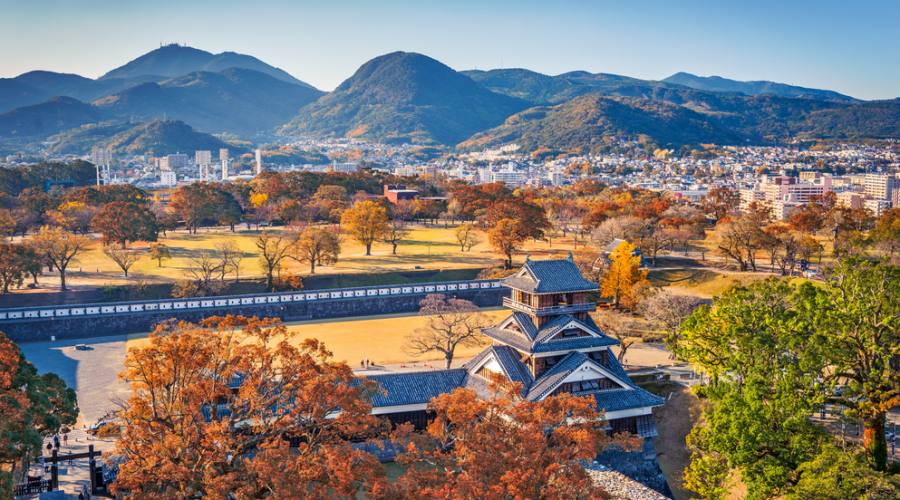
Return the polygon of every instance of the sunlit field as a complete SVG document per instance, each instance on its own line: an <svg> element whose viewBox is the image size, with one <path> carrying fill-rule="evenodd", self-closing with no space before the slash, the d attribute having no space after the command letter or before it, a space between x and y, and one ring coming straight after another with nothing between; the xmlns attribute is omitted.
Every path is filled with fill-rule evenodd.
<svg viewBox="0 0 900 500"><path fill-rule="evenodd" d="M415 315L392 315L351 319L323 320L289 323L289 330L296 333L295 340L298 344L309 337L322 341L334 355L335 360L347 362L352 368L359 368L362 360L369 359L371 363L380 365L429 362L443 360L441 353L430 353L423 355L413 355L405 351L407 337L418 329L427 327L427 317ZM489 341L486 337L482 346L460 347L455 354L458 359L466 359L480 352ZM510 314L508 310L495 309L482 312L486 321L490 324L497 322ZM127 340L128 348L146 345L148 341L146 337ZM435 367L442 367L442 363L430 363Z"/></svg>
<svg viewBox="0 0 900 500"><path fill-rule="evenodd" d="M95 286L135 283L141 281L148 283L168 282L188 278L187 272L192 266L191 260L205 251L212 251L225 242L231 241L245 254L240 266L240 277L245 278L263 276L255 245L259 232L245 230L233 232L219 228L192 234L183 231L169 232L167 237L160 235L159 242L169 247L172 259L164 260L161 267L146 255L132 267L127 280L117 265L104 255L99 241L93 241L89 250L78 257L70 267L67 277L70 285ZM501 258L490 246L484 233L479 233L480 242L470 251L462 252L456 240L453 226L448 228L416 225L398 246L396 255L391 254L391 245L378 242L373 245L371 256L365 256L365 247L344 234L339 262L332 266L317 266L316 274L363 273L426 269L430 270L491 267L501 263ZM526 252L537 258L565 255L572 247L571 239L554 239L552 245L544 241L528 241L516 261L522 261ZM302 275L309 274L308 264L287 259L284 272ZM44 275L41 279L43 287L51 287L59 282L55 273ZM147 244L131 244L130 248L146 248ZM273 231L286 231L282 227Z"/></svg>

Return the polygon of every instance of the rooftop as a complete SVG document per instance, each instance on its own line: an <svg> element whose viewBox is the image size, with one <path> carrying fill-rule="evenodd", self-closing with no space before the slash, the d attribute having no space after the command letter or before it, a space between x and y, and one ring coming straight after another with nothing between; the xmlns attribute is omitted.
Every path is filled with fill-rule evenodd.
<svg viewBox="0 0 900 500"><path fill-rule="evenodd" d="M586 291L593 291L598 289L598 285L584 278L570 255L568 259L538 260L527 259L521 270L514 275L501 280L504 285L526 292L539 294Z"/></svg>

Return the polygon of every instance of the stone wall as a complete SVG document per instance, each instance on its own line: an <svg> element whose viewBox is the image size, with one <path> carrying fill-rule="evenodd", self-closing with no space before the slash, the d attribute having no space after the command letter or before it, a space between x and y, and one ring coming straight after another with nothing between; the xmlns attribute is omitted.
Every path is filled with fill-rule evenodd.
<svg viewBox="0 0 900 500"><path fill-rule="evenodd" d="M196 310L176 310L128 313L105 316L93 316L37 319L5 322L0 328L12 341L19 342L49 340L51 336L61 339L86 338L122 334L150 332L157 323L174 318L179 320L196 321L212 316L230 314L250 316L275 316L287 321L307 320L411 312L419 311L419 302L428 294L424 292L390 296L359 297L283 303L253 304ZM470 300L480 307L493 307L501 305L502 297L508 296L509 289L502 287L444 292L448 295Z"/></svg>

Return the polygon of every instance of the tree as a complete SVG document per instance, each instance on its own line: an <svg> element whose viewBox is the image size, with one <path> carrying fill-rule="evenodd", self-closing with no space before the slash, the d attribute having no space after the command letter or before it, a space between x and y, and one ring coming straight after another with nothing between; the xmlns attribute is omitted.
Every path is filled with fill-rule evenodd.
<svg viewBox="0 0 900 500"><path fill-rule="evenodd" d="M120 412L122 435L115 446L124 459L113 487L116 493L137 497L200 498L350 498L362 493L370 497L384 482L375 456L352 448L350 440L363 438L381 431L381 422L371 414L370 396L375 390L373 383L357 379L346 364L333 361L330 353L314 339L300 340L276 319L230 317L209 318L198 325L184 322L159 324L145 347L129 350L122 377L130 382L131 394Z"/></svg>
<svg viewBox="0 0 900 500"><path fill-rule="evenodd" d="M356 240L365 246L366 250L366 256L371 255L371 248L372 244L383 235L388 225L387 211L382 205L373 201L363 201L358 203L344 212L341 217L341 224L351 235Z"/></svg>
<svg viewBox="0 0 900 500"><path fill-rule="evenodd" d="M691 296L676 294L668 290L662 289L646 297L639 305L639 311L643 316L653 322L665 331L667 342L673 345L679 338L681 324L701 302L699 298Z"/></svg>
<svg viewBox="0 0 900 500"><path fill-rule="evenodd" d="M615 307L623 306L627 308L634 308L638 302L638 293L647 283L646 279L648 271L641 268L641 255L635 255L635 246L623 240L610 254L610 266L601 283L601 293L604 297L611 298Z"/></svg>
<svg viewBox="0 0 900 500"><path fill-rule="evenodd" d="M384 242L392 246L392 254L396 255L397 246L409 233L410 231L407 223L399 219L391 219L386 226L382 238Z"/></svg>
<svg viewBox="0 0 900 500"><path fill-rule="evenodd" d="M512 268L512 256L520 247L527 237L520 228L521 224L515 220L511 219L500 219L488 232L488 239L493 248L505 256L504 266L507 270Z"/></svg>
<svg viewBox="0 0 900 500"><path fill-rule="evenodd" d="M103 248L104 254L108 257L122 269L125 276L127 279L129 269L144 255L143 252L139 251L124 249L107 246Z"/></svg>
<svg viewBox="0 0 900 500"><path fill-rule="evenodd" d="M888 254L888 257L893 263L900 247L900 207L896 207L886 211L876 220L875 225L871 232L871 237L875 244Z"/></svg>
<svg viewBox="0 0 900 500"><path fill-rule="evenodd" d="M420 355L432 352L438 352L442 354L445 360L446 368L450 369L455 352L458 347L476 346L482 343L481 330L485 325L485 321L477 306L468 300L447 297L441 294L429 294L420 303L419 314L427 317L427 327L416 330L407 340L407 351L413 355Z"/></svg>
<svg viewBox="0 0 900 500"><path fill-rule="evenodd" d="M611 440L603 430L603 420L591 399L568 394L554 395L537 402L526 401L514 396L522 389L520 384L508 384L504 386L492 385L492 398L482 399L470 389L461 388L434 398L428 406L435 415L423 436L411 439L406 452L398 456L398 462L407 466L405 473L392 486L398 490L394 496L405 498L561 498L584 499L605 497L605 492L593 483L581 462L591 460L612 441L632 450L635 445L634 440L621 436Z"/></svg>
<svg viewBox="0 0 900 500"><path fill-rule="evenodd" d="M716 187L708 191L704 199L703 205L708 213L712 213L717 221L736 211L739 205L740 199L738 193L733 190L726 187Z"/></svg>
<svg viewBox="0 0 900 500"><path fill-rule="evenodd" d="M0 243L0 286L3 294L9 293L11 286L21 287L27 272L26 268L27 264L24 253L25 247L22 245L7 243Z"/></svg>
<svg viewBox="0 0 900 500"><path fill-rule="evenodd" d="M702 423L693 429L687 440L693 455L685 476L686 483L695 491L709 493L721 490L726 472L737 468L751 498L767 498L783 494L790 485L800 464L811 458L822 443L825 434L809 418L815 408L823 402L826 392L820 377L828 363L814 324L804 318L804 301L786 281L771 279L744 287L735 287L716 298L711 306L701 305L685 321L678 336L670 346L676 355L712 378L710 385L702 388L702 393L709 401L703 412Z"/></svg>
<svg viewBox="0 0 900 500"><path fill-rule="evenodd" d="M861 499L896 498L900 497L900 479L872 470L866 463L865 457L855 453L844 451L831 443L822 448L821 452L812 459L800 465L798 471L799 479L787 498L791 500L802 500L812 498L823 500L841 500L853 498Z"/></svg>
<svg viewBox="0 0 900 500"><path fill-rule="evenodd" d="M616 359L623 364L628 348L633 345L639 336L635 334L635 321L627 315L621 312L613 310L607 310L602 313L597 315L597 322L603 332L612 336L619 341L619 352Z"/></svg>
<svg viewBox="0 0 900 500"><path fill-rule="evenodd" d="M260 262L264 269L266 274L266 286L267 290L273 290L274 273L281 268L283 261L288 255L293 243L289 238L270 232L264 232L258 236L255 244L259 252L259 256Z"/></svg>
<svg viewBox="0 0 900 500"><path fill-rule="evenodd" d="M63 229L44 226L39 231L32 239L32 244L38 253L46 258L49 263L59 271L60 279L60 289L66 291L66 270L80 252L86 249L89 240L85 237L71 233Z"/></svg>
<svg viewBox="0 0 900 500"><path fill-rule="evenodd" d="M308 263L310 267L310 274L314 274L316 265L332 265L338 262L340 251L340 238L336 231L325 228L313 226L308 226L301 231L295 245L293 258L298 261Z"/></svg>
<svg viewBox="0 0 900 500"><path fill-rule="evenodd" d="M226 241L217 245L216 248L220 256L220 261L221 281L224 281L227 273L232 272L235 276L235 281L239 281L240 264L244 258L244 254L233 241Z"/></svg>
<svg viewBox="0 0 900 500"><path fill-rule="evenodd" d="M158 267L162 267L162 261L166 260L171 258L171 253L169 247L162 243L151 243L149 247L149 254L150 258L157 261Z"/></svg>
<svg viewBox="0 0 900 500"><path fill-rule="evenodd" d="M470 251L473 247L479 243L479 239L474 225L470 223L464 223L457 227L454 234L462 252Z"/></svg>
<svg viewBox="0 0 900 500"><path fill-rule="evenodd" d="M92 227L103 235L104 244L118 243L122 249L126 248L127 242L140 241L156 242L158 231L155 214L143 205L127 202L111 202L103 206L93 218Z"/></svg>
<svg viewBox="0 0 900 500"><path fill-rule="evenodd" d="M75 391L67 387L64 381L54 373L38 374L34 366L26 360L17 346L0 332L0 413L3 417L0 421L0 494L12 499L11 491L7 496L2 488L5 474L14 477L18 464L28 457L40 455L43 438L57 433L65 427L76 423L78 409Z"/></svg>
<svg viewBox="0 0 900 500"><path fill-rule="evenodd" d="M203 296L214 295L220 288L220 284L214 283L214 277L224 275L223 267L226 264L211 251L202 251L190 259L190 266L187 273L193 278L193 286L191 291L191 295L198 296Z"/></svg>
<svg viewBox="0 0 900 500"><path fill-rule="evenodd" d="M62 204L55 210L48 212L48 217L54 225L60 226L70 231L83 234L87 234L91 228L92 222L98 211L96 207L89 205L82 201L69 201Z"/></svg>
<svg viewBox="0 0 900 500"><path fill-rule="evenodd" d="M769 219L766 211L761 209L757 210L752 210L732 218L722 219L717 225L715 233L715 244L720 253L727 258L733 259L738 265L742 272L751 269L756 272L756 252L761 246L764 236L762 229Z"/></svg>
<svg viewBox="0 0 900 500"><path fill-rule="evenodd" d="M845 387L838 401L849 409L852 415L862 419L864 426L864 446L871 464L878 471L886 468L887 450L884 431L887 412L900 405L900 371L897 366L900 351L900 268L884 263L858 259L851 259L840 263L827 278L828 287L817 287L807 282L800 289L811 322L817 327L830 364L834 369L832 381Z"/></svg>

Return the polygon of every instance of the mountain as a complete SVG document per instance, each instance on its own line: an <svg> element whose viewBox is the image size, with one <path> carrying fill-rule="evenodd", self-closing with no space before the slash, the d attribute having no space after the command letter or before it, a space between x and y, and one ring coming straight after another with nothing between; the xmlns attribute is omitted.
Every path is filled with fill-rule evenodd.
<svg viewBox="0 0 900 500"><path fill-rule="evenodd" d="M741 143L745 139L740 134L723 126L710 116L674 104L642 98L622 97L610 97L594 93L583 95L558 105L534 107L509 117L502 125L474 136L458 146L462 149L476 149L514 143L518 144L526 151L542 149L574 153L595 152L601 150L611 137L628 136L632 137L647 136L659 145L676 146L706 142L725 144Z"/></svg>
<svg viewBox="0 0 900 500"><path fill-rule="evenodd" d="M48 71L31 71L12 78L0 78L0 113L21 107L40 103L56 96L67 96L83 101L90 101L109 94L152 79L152 77L147 77L132 79L111 79L103 81L92 80L78 75L52 72Z"/></svg>
<svg viewBox="0 0 900 500"><path fill-rule="evenodd" d="M659 146L672 147L710 143L723 145L780 143L793 138L810 139L884 139L900 137L900 100L851 103L780 97L771 95L745 96L741 94L667 90L656 92L655 98L608 96L598 93L586 94L557 105L534 107L512 116L499 126L474 136L458 146L462 149L474 149L516 143L527 151L541 148L565 152L599 152L612 137L642 138Z"/></svg>
<svg viewBox="0 0 900 500"><path fill-rule="evenodd" d="M525 108L528 104L519 99L491 92L464 75L429 57L417 53L395 52L377 57L365 63L349 78L333 91L301 109L299 114L281 129L282 134L359 137L389 142L402 141L424 144L455 144L477 132L499 124L508 116Z"/></svg>
<svg viewBox="0 0 900 500"><path fill-rule="evenodd" d="M15 138L31 137L36 138L46 137L57 132L100 120L102 115L101 111L88 104L69 97L57 97L42 103L18 108L0 115L0 137Z"/></svg>
<svg viewBox="0 0 900 500"><path fill-rule="evenodd" d="M124 117L158 118L167 117L184 121L196 128L212 133L227 132L247 136L270 131L292 118L300 108L321 96L322 92L311 87L292 84L254 70L230 68L218 73L203 71L195 72L158 83L145 83L97 100L94 104L108 114Z"/></svg>
<svg viewBox="0 0 900 500"><path fill-rule="evenodd" d="M112 136L105 144L115 152L129 154L144 154L156 156L181 152L192 152L196 150L208 150L215 151L221 148L229 148L234 152L242 153L246 151L242 148L238 148L206 133L198 132L182 121L168 120L155 120L133 126Z"/></svg>
<svg viewBox="0 0 900 500"><path fill-rule="evenodd" d="M782 97L791 97L844 102L852 102L857 101L855 98L829 90L814 89L767 81L738 81L716 76L703 77L684 72L679 72L664 79L663 82L681 85L699 90L718 92L733 92L748 95L757 95L770 94Z"/></svg>
<svg viewBox="0 0 900 500"><path fill-rule="evenodd" d="M241 68L257 71L286 82L311 88L313 87L293 77L283 70L269 65L252 56L231 52L226 52L215 54L202 50L176 44L169 44L161 47L145 54L103 75L100 80L119 78L135 78L147 75L156 75L170 78L201 71L212 72L218 72L230 68Z"/></svg>
<svg viewBox="0 0 900 500"><path fill-rule="evenodd" d="M464 71L463 73L492 91L519 98L535 104L557 104L587 93L600 93L613 96L644 97L661 89L675 89L680 88L664 83L644 80L618 75L577 71L551 76L525 69L515 68L513 69L497 69L485 71L475 70Z"/></svg>

